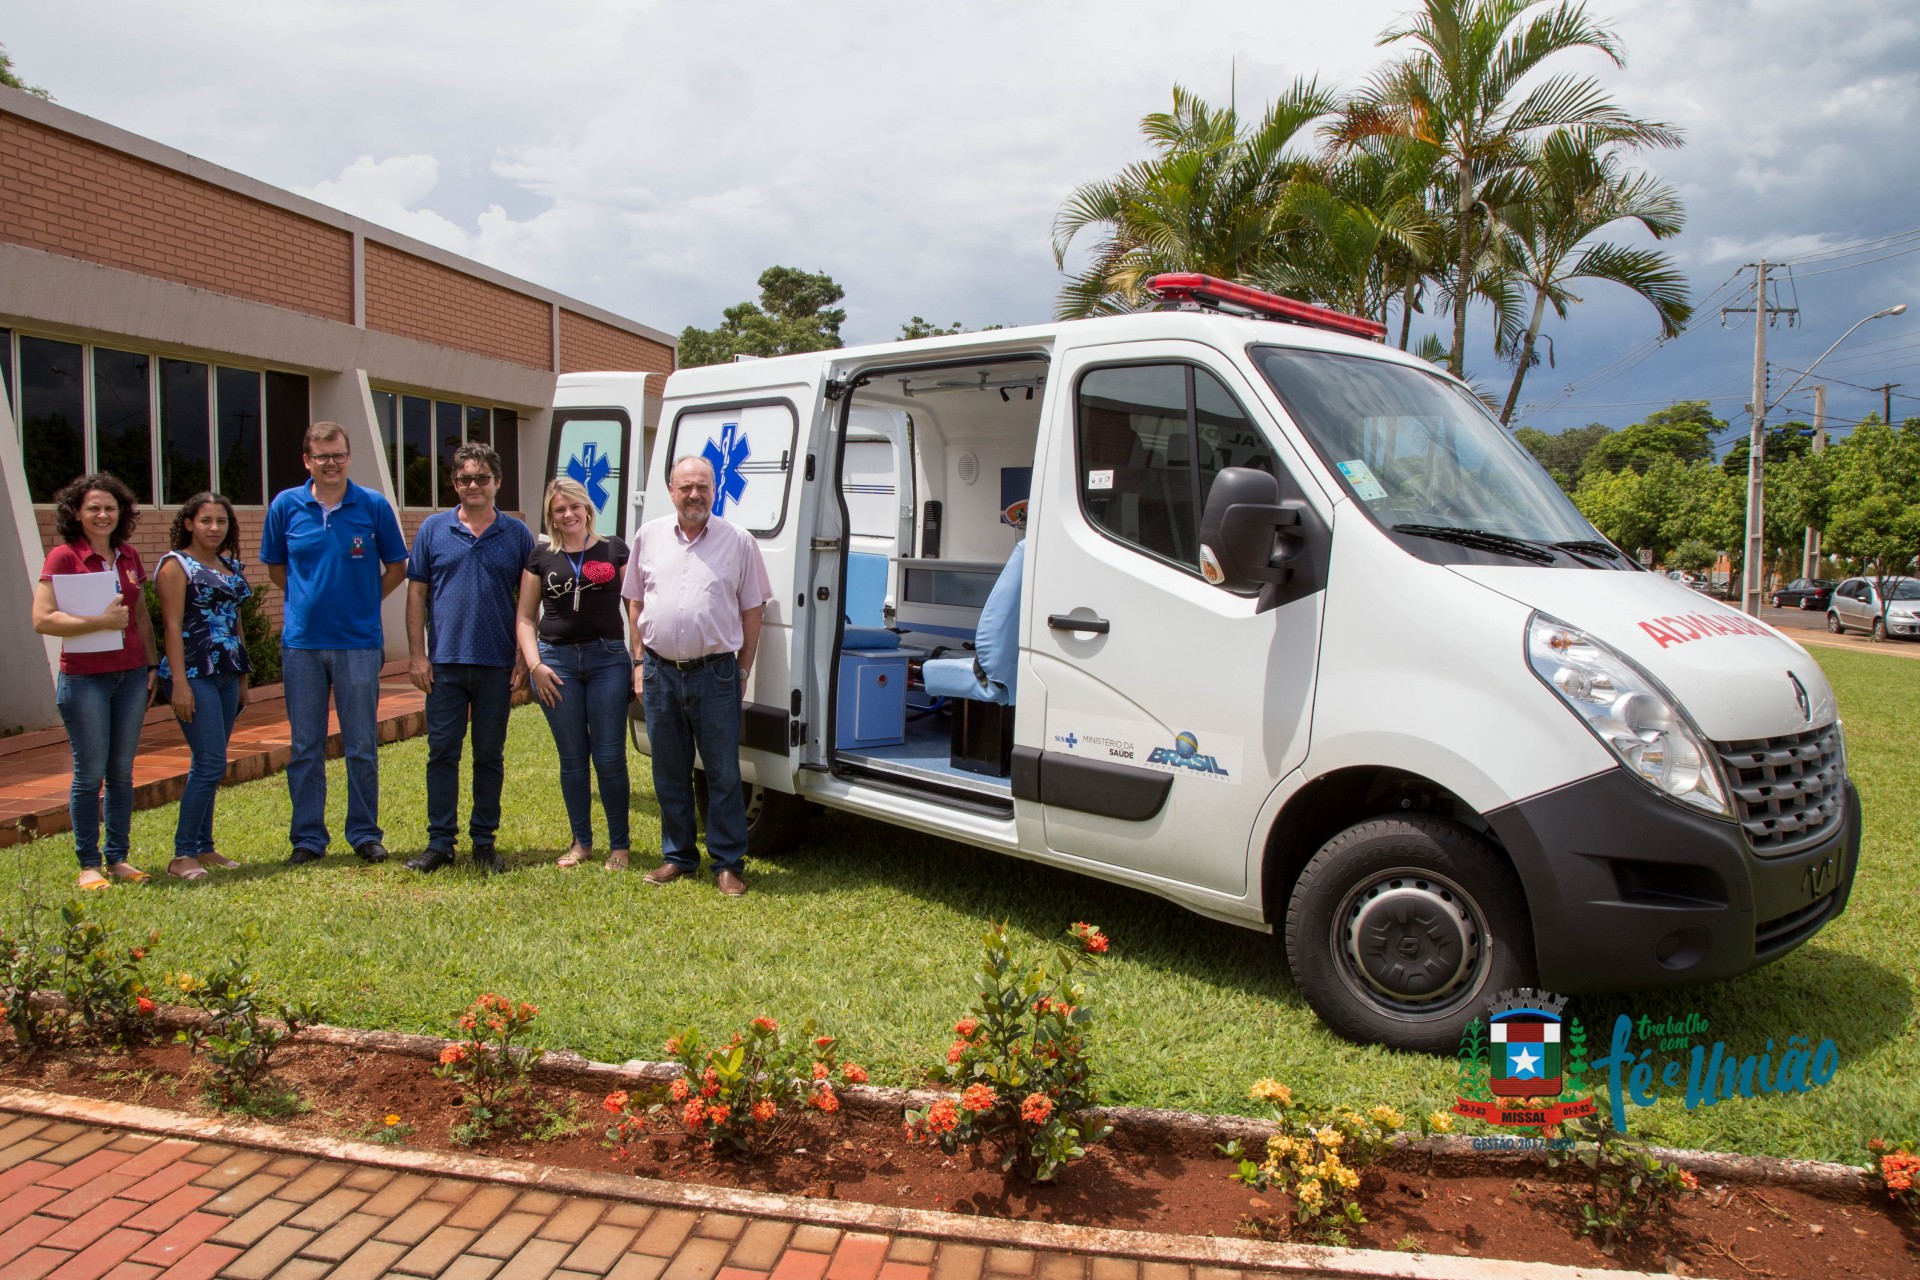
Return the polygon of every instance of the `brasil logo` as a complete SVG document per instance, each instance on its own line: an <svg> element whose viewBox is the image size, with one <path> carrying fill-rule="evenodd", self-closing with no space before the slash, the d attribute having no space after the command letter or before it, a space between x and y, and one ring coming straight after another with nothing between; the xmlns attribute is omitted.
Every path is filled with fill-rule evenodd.
<svg viewBox="0 0 1920 1280"><path fill-rule="evenodd" d="M1585 1029L1578 1019L1565 1020L1566 997L1531 988L1503 991L1491 1006L1485 1025L1477 1018L1464 1030L1459 1054L1459 1092L1453 1113L1498 1125L1535 1127L1559 1124L1566 1119L1594 1114L1597 1107L1583 1080L1588 1069Z"/></svg>
<svg viewBox="0 0 1920 1280"><path fill-rule="evenodd" d="M1148 757L1148 764L1171 766L1192 771L1227 777L1227 771L1219 765L1214 756L1200 753L1197 736L1190 731L1183 731L1176 735L1173 747L1156 747Z"/></svg>

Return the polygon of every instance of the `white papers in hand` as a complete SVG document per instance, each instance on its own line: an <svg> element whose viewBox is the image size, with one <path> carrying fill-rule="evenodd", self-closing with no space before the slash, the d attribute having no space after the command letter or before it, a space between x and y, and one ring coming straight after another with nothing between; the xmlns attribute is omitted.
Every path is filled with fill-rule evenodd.
<svg viewBox="0 0 1920 1280"><path fill-rule="evenodd" d="M119 574L115 571L66 575L54 574L51 578L57 609L79 617L93 617L105 612L120 595ZM124 645L124 632L120 630L102 630L63 638L63 650L68 653L97 653L118 651Z"/></svg>

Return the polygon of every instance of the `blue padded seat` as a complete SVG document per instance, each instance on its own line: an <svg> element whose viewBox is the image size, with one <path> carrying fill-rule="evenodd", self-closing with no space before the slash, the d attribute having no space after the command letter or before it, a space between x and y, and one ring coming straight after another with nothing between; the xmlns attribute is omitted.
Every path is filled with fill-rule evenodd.
<svg viewBox="0 0 1920 1280"><path fill-rule="evenodd" d="M876 651L897 649L901 647L900 635L883 627L847 626L843 630L842 651Z"/></svg>
<svg viewBox="0 0 1920 1280"><path fill-rule="evenodd" d="M854 551L847 556L844 614L848 622L857 627L878 628L883 627L890 561L885 554Z"/></svg>
<svg viewBox="0 0 1920 1280"><path fill-rule="evenodd" d="M1019 635L1018 630L1026 545L1025 539L1018 543L981 609L972 659L931 659L921 666L927 695L959 698L1008 706L1015 703Z"/></svg>

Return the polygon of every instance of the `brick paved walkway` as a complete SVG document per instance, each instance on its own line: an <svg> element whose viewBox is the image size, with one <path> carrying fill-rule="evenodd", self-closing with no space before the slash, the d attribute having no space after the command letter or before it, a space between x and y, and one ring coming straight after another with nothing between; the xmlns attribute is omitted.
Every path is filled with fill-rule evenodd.
<svg viewBox="0 0 1920 1280"><path fill-rule="evenodd" d="M70 829L71 753L64 731L53 730L0 741L0 848ZM249 781L284 769L290 754L288 727L279 685L255 690L253 700L236 722L224 784ZM169 708L158 708L149 712L134 765L135 808L148 808L170 803L181 795L191 755ZM382 744L424 732L424 697L408 683L404 661L383 668L378 713ZM336 718L330 716L329 756L341 754Z"/></svg>
<svg viewBox="0 0 1920 1280"><path fill-rule="evenodd" d="M127 1280L232 1277L236 1280L302 1280L393 1275L469 1280L608 1277L612 1280L1161 1280L1251 1280L1247 1273L1223 1268L985 1245L600 1199L142 1134L55 1120L0 1115L0 1276L8 1280Z"/></svg>

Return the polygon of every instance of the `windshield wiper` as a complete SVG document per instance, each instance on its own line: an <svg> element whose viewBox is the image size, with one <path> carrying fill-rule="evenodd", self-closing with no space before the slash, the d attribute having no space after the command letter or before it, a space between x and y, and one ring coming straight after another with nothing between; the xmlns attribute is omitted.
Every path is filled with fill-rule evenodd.
<svg viewBox="0 0 1920 1280"><path fill-rule="evenodd" d="M1472 528L1418 524L1394 524L1392 531L1431 538L1542 564L1553 564L1557 558L1553 552L1537 544L1507 535Z"/></svg>
<svg viewBox="0 0 1920 1280"><path fill-rule="evenodd" d="M1593 554L1603 556L1609 559L1621 559L1624 555L1618 548L1607 542L1574 540L1553 542L1553 546L1572 553L1581 554Z"/></svg>

